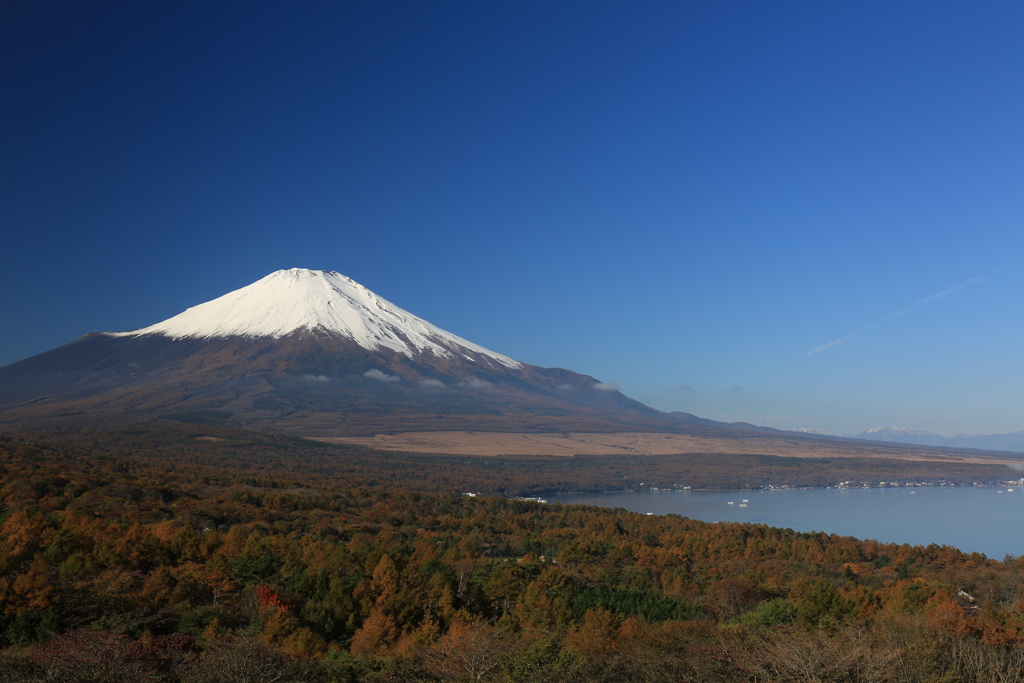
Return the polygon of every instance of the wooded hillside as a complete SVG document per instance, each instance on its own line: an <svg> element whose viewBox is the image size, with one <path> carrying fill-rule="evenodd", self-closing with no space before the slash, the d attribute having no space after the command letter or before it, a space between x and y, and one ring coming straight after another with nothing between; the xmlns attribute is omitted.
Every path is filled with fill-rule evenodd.
<svg viewBox="0 0 1024 683"><path fill-rule="evenodd" d="M13 681L443 681L470 680L521 681L1019 681L1024 663L1024 563L1008 557L1005 563L946 547L897 545L739 524L708 524L675 516L645 516L618 510L458 496L457 489L520 485L513 470L427 459L410 471L415 456L309 446L291 440L143 427L130 433L0 436L0 631L3 647L0 680ZM542 478L569 475L540 469L521 475L522 488L540 487Z"/></svg>

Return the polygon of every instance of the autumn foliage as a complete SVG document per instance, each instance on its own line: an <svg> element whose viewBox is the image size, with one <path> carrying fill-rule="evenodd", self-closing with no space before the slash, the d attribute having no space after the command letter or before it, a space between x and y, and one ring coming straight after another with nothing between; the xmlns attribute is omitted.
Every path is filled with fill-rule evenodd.
<svg viewBox="0 0 1024 683"><path fill-rule="evenodd" d="M947 547L897 545L817 533L799 533L757 525L703 523L676 516L642 516L620 510L540 504L491 496L472 498L445 491L440 474L420 472L425 484L347 485L341 460L320 472L311 459L290 470L297 445L275 453L265 444L251 453L210 451L188 431L173 435L161 431L136 452L107 433L88 445L83 434L0 438L0 681L636 681L955 681L1020 680L1024 667L1024 564L1012 558L1000 562Z"/></svg>

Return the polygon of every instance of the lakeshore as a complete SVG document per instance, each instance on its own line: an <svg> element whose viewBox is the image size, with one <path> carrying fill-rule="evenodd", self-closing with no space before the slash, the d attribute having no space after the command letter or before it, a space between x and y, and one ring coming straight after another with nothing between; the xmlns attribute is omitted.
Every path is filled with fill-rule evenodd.
<svg viewBox="0 0 1024 683"><path fill-rule="evenodd" d="M886 542L926 545L932 544L954 546L965 552L978 552L995 559L1024 553L1024 489L1018 484L1007 486L927 486L765 489L744 491L664 490L604 493L588 493L545 496L549 503L597 505L659 515L675 514L708 522L758 523L805 532L818 531Z"/></svg>

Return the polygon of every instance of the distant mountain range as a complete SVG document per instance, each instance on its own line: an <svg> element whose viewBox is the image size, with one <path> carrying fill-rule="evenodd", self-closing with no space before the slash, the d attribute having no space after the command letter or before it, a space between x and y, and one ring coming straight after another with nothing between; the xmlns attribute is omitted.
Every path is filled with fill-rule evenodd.
<svg viewBox="0 0 1024 683"><path fill-rule="evenodd" d="M872 428L857 434L839 434L822 430L799 428L791 431L803 434L909 444L955 448L961 448L1018 452L1024 452L1024 431L1003 434L981 435L970 435L964 434L948 437L929 432L912 430L890 426L882 428Z"/></svg>

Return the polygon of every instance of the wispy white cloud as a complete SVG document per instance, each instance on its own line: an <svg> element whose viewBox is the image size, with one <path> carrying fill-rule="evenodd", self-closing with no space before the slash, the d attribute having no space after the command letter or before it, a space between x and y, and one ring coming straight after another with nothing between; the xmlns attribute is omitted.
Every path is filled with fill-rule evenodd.
<svg viewBox="0 0 1024 683"><path fill-rule="evenodd" d="M829 349L840 345L855 335L851 333L843 337L818 347L808 352L808 355L815 355Z"/></svg>
<svg viewBox="0 0 1024 683"><path fill-rule="evenodd" d="M885 317L884 320L891 320L906 314L922 306L945 297L972 285L985 282L988 278L981 276L977 276L959 284L949 288L931 296L925 298L904 309Z"/></svg>
<svg viewBox="0 0 1024 683"><path fill-rule="evenodd" d="M435 387L439 388L445 386L444 382L436 379L430 378L419 380L418 385L425 387Z"/></svg>
<svg viewBox="0 0 1024 683"><path fill-rule="evenodd" d="M948 296L973 285L985 282L989 279L983 276L977 276L925 298L905 308L874 322L864 325L862 330L878 328L884 322L898 318L905 315L918 308ZM857 332L852 332L842 337L808 351L808 355L812 356L841 345L854 336Z"/></svg>
<svg viewBox="0 0 1024 683"><path fill-rule="evenodd" d="M302 378L310 381L319 382L329 382L330 378L324 375L316 375L309 374L301 376Z"/></svg>
<svg viewBox="0 0 1024 683"><path fill-rule="evenodd" d="M364 376L371 379L388 383L393 383L401 381L399 377L394 375L389 375L377 369L372 369L365 372Z"/></svg>
<svg viewBox="0 0 1024 683"><path fill-rule="evenodd" d="M614 382L604 383L606 382L600 382L590 387L595 390L611 392L620 390L618 383Z"/></svg>

